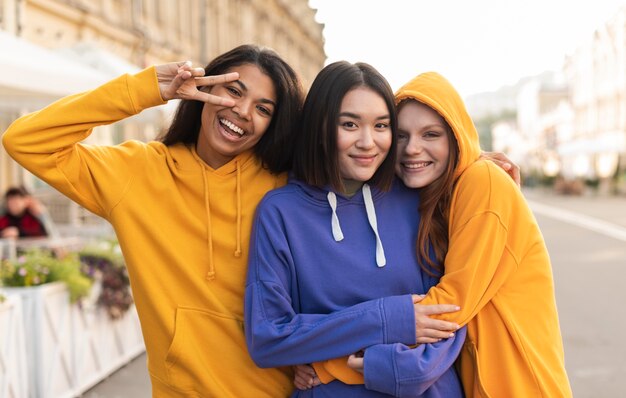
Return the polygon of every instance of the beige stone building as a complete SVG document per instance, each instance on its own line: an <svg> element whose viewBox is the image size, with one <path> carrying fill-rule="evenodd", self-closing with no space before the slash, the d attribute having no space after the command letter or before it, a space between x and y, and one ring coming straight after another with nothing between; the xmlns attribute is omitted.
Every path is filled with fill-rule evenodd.
<svg viewBox="0 0 626 398"><path fill-rule="evenodd" d="M0 0L0 131L4 131L13 120L23 114L40 108L65 95L94 87L122 73L132 72L153 64L191 59L195 64L203 65L219 54L243 43L252 43L273 48L285 58L299 74L306 89L326 60L322 33L323 25L315 21L315 10L310 8L306 0ZM153 139L165 122L163 114L171 114L172 107L98 129L89 140L96 143L113 143L130 138ZM19 167L0 148L0 191L13 184L23 184L36 191L45 191L45 185Z"/></svg>
<svg viewBox="0 0 626 398"><path fill-rule="evenodd" d="M315 21L315 11L308 6L308 0L56 0L0 0L0 29L46 48L65 48L74 46L79 43L86 43L116 55L139 67L143 67L156 63L188 59L203 64L217 55L239 44L252 43L271 47L283 55L300 74L305 82L310 81L324 64L325 58L322 33L323 26Z"/></svg>

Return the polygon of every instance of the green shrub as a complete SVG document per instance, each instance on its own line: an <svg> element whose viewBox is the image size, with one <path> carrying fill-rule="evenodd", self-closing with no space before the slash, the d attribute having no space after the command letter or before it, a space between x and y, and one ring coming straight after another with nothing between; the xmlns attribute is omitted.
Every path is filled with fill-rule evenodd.
<svg viewBox="0 0 626 398"><path fill-rule="evenodd" d="M5 286L12 287L25 287L36 286L57 281L64 282L67 286L70 296L71 302L75 302L83 297L87 296L91 288L92 281L81 273L79 258L77 254L71 254L67 255L62 258L57 258L49 252L41 249L34 249L26 252L13 261L7 259L3 260L0 266L0 283Z"/></svg>

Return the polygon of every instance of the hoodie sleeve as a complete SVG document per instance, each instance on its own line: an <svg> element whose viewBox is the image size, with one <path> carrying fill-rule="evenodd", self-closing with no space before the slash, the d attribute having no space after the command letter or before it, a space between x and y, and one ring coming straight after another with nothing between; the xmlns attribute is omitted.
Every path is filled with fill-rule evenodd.
<svg viewBox="0 0 626 398"><path fill-rule="evenodd" d="M461 307L460 311L453 313L440 315L435 317L465 325L495 296L519 263L507 244L509 231L509 220L519 202L516 198L521 195L511 179L494 165L486 161L479 161L467 169L458 181L451 207L449 250L445 260L445 273L438 284L430 289L420 304L426 305L442 303L455 303Z"/></svg>
<svg viewBox="0 0 626 398"><path fill-rule="evenodd" d="M2 139L5 149L18 163L61 192L94 213L106 218L111 209L122 197L138 167L136 162L142 159L142 146L132 142L110 147L78 144L91 134L93 127L110 124L140 112L146 108L163 104L158 87L154 66L135 75L124 75L93 90L63 98L41 110L24 116L13 122L4 134Z"/></svg>
<svg viewBox="0 0 626 398"><path fill-rule="evenodd" d="M365 350L364 363L364 370L365 388L376 391L398 397L420 397L453 366L462 348L466 334L466 328L461 328L455 333L455 337L432 344L423 344L413 348L398 343L372 346Z"/></svg>
<svg viewBox="0 0 626 398"><path fill-rule="evenodd" d="M291 292L296 291L294 266L279 214L271 209L264 200L259 207L252 233L245 301L245 329L248 348L255 363L261 367L273 367L314 362L351 354L371 345L400 342L411 345L415 343L415 322L411 295L395 296L372 300L328 314L313 314L295 313Z"/></svg>

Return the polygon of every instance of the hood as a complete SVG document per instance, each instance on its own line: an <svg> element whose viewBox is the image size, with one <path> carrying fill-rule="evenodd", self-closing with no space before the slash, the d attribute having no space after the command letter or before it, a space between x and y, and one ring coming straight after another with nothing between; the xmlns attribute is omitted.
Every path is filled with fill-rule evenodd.
<svg viewBox="0 0 626 398"><path fill-rule="evenodd" d="M397 104L406 99L414 99L431 107L441 115L451 127L454 135L458 143L459 151L458 165L455 171L455 178L459 176L466 168L478 159L481 153L477 131L466 109L464 102L456 90L447 79L435 72L427 72L417 76L399 89L395 96Z"/></svg>
<svg viewBox="0 0 626 398"><path fill-rule="evenodd" d="M365 208L366 213L370 227L375 237L376 243L376 262L378 267L383 267L387 264L383 246L380 237L377 225L377 220L374 199L378 198L384 194L384 193L375 188L371 188L368 184L363 184L362 188L351 197L347 197L341 194L336 193L327 187L315 187L296 179L290 174L289 181L289 185L294 185L300 188L305 195L311 200L321 206L329 206L330 227L333 237L336 242L340 242L345 238L341 226L338 209L344 204L348 202L362 204Z"/></svg>

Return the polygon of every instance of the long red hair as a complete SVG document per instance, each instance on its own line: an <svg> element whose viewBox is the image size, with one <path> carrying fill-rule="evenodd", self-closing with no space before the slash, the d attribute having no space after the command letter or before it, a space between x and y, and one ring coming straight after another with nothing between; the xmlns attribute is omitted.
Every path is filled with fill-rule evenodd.
<svg viewBox="0 0 626 398"><path fill-rule="evenodd" d="M454 173L458 163L459 151L457 141L450 126L442 116L448 136L449 148L448 163L444 172L440 177L427 186L420 189L420 202L419 206L420 220L417 243L418 262L423 270L431 276L442 276L444 269L444 263L448 248L449 238L448 234L449 230L448 225L452 194L456 181ZM402 102L397 109L402 107ZM433 252L431 257L431 249Z"/></svg>

